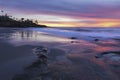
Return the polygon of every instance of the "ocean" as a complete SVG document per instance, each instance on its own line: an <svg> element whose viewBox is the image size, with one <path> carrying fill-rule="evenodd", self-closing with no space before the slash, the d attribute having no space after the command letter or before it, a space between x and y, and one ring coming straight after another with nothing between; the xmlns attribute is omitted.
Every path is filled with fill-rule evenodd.
<svg viewBox="0 0 120 80"><path fill-rule="evenodd" d="M114 39L120 39L120 28L30 28L29 30L35 31L42 32L58 36L67 37L76 37L78 40L80 38L81 40L81 37L92 38L100 38L109 39L107 38L111 39L109 38Z"/></svg>

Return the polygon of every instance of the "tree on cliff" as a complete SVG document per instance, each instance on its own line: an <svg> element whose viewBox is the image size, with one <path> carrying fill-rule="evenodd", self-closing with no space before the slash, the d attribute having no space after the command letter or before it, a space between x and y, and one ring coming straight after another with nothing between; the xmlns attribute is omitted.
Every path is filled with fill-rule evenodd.
<svg viewBox="0 0 120 80"><path fill-rule="evenodd" d="M22 18L19 20L14 17L10 16L9 17L7 13L4 13L3 9L2 11L1 9L0 20L0 27L21 27L19 28L26 27L48 27L44 25L39 25L37 19L34 23L33 21L28 19Z"/></svg>

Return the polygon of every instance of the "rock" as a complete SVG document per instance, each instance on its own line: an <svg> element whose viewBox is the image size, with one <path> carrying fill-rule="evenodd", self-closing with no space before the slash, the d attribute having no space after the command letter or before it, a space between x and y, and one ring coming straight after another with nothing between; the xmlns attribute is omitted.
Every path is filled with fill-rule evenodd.
<svg viewBox="0 0 120 80"><path fill-rule="evenodd" d="M46 63L47 63L47 59L48 59L47 55L48 53L48 49L42 46L39 46L33 49L33 54L34 54L38 57L41 62Z"/></svg>
<svg viewBox="0 0 120 80"><path fill-rule="evenodd" d="M75 43L75 41L71 41L71 43Z"/></svg>
<svg viewBox="0 0 120 80"><path fill-rule="evenodd" d="M112 64L115 63L120 63L120 52L118 51L110 51L108 52L104 52L100 54L95 56L95 58L101 59L108 63Z"/></svg>
<svg viewBox="0 0 120 80"><path fill-rule="evenodd" d="M96 40L96 42L100 40L98 39L94 39L95 42Z"/></svg>
<svg viewBox="0 0 120 80"><path fill-rule="evenodd" d="M70 37L70 39L77 39L77 37Z"/></svg>
<svg viewBox="0 0 120 80"><path fill-rule="evenodd" d="M100 57L96 55L95 58L99 58Z"/></svg>

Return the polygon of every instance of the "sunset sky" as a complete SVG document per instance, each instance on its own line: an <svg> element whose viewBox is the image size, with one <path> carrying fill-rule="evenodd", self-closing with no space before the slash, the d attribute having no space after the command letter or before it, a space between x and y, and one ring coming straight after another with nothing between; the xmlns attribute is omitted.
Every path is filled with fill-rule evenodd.
<svg viewBox="0 0 120 80"><path fill-rule="evenodd" d="M36 20L36 19L38 20L40 24L44 24L49 26L56 27L60 26L61 27L119 27L120 25L120 0L0 0L0 10L3 10L9 14L18 18L22 18L22 17Z"/></svg>

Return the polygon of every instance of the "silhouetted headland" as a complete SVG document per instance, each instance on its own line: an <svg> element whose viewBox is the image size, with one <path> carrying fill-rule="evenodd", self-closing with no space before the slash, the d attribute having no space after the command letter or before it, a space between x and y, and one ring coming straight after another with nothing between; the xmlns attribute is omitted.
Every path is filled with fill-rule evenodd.
<svg viewBox="0 0 120 80"><path fill-rule="evenodd" d="M48 27L46 25L42 25L38 24L38 22L36 19L35 21L28 19L23 18L19 19L16 18L11 16L8 16L8 14L4 14L4 11L1 11L0 18L0 27L7 27L11 28L15 27L20 28L35 27Z"/></svg>

